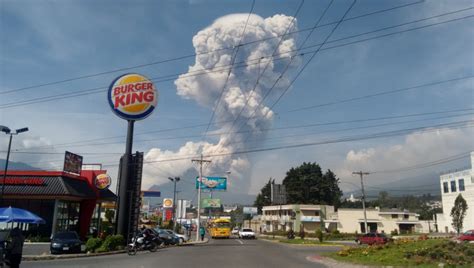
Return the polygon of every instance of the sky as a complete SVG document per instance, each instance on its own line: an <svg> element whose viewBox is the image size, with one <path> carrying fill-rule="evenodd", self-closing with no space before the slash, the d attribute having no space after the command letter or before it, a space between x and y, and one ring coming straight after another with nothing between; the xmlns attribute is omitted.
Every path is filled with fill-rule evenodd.
<svg viewBox="0 0 474 268"><path fill-rule="evenodd" d="M236 1L133 1L129 0L73 1L0 0L0 123L13 129L29 127L29 131L14 137L10 160L49 170L61 170L65 150L84 155L84 163L102 163L115 183L120 155L125 151L126 121L113 114L107 100L107 88L116 77L125 73L139 73L153 80L159 93L157 109L148 118L136 122L133 150L146 153L142 189L165 183L170 176L184 176L181 183L193 184L196 167L190 159L201 154L213 162L203 170L206 176L228 175L229 193L256 194L271 176L280 183L289 169L305 162L314 162L336 173L345 192L357 191L359 180L352 171L375 172L365 179L368 188L396 181L413 180L414 187L427 190L440 186L417 184L414 178L433 177L435 182L441 172L470 166L469 152L474 150L473 128L474 98L474 37L472 1L378 1L374 0L296 1L242 0ZM1 159L6 153L8 136L0 138ZM441 164L421 165L440 160Z"/></svg>

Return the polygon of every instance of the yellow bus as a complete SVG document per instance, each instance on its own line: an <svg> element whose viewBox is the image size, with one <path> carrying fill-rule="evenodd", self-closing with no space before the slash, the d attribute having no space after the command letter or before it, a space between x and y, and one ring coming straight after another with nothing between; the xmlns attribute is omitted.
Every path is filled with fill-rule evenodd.
<svg viewBox="0 0 474 268"><path fill-rule="evenodd" d="M209 229L209 233L212 238L229 238L231 233L231 224L230 220L226 219L215 219L210 222Z"/></svg>

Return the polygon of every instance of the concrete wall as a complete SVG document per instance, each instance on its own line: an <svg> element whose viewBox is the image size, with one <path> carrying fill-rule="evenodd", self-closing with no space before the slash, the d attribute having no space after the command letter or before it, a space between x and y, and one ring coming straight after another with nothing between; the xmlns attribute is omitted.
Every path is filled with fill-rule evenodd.
<svg viewBox="0 0 474 268"><path fill-rule="evenodd" d="M463 230L474 229L474 171L472 166L471 169L442 175L440 177L441 193L442 199L443 213L437 215L438 219L438 227L440 232L456 232L452 226L452 219L450 215L452 207L454 206L454 201L460 193L466 201L468 206L467 214L466 214L464 222ZM461 191L459 187L459 180L464 179L464 184L465 190ZM445 181L448 185L448 192L444 193L444 185ZM471 155L471 160L473 166L474 164L474 151ZM452 191L451 186L452 181L455 183L455 191Z"/></svg>

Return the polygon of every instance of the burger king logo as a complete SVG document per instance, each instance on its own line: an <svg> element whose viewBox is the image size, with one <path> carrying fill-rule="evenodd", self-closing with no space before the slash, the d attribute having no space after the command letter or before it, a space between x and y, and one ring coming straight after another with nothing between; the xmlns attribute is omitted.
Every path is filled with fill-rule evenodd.
<svg viewBox="0 0 474 268"><path fill-rule="evenodd" d="M169 208L173 207L173 199L165 198L163 201L163 207L165 208Z"/></svg>
<svg viewBox="0 0 474 268"><path fill-rule="evenodd" d="M157 105L158 94L152 82L143 75L131 73L133 74L125 74L117 77L111 84L108 91L108 97L109 103L114 113L125 120L140 120L145 118L151 114Z"/></svg>
<svg viewBox="0 0 474 268"><path fill-rule="evenodd" d="M105 174L99 174L95 179L95 187L100 190L103 190L108 188L111 184L111 179L109 175Z"/></svg>

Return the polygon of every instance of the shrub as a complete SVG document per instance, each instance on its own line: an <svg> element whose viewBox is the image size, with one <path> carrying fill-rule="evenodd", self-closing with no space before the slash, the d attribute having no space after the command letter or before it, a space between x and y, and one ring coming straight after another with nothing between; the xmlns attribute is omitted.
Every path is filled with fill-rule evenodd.
<svg viewBox="0 0 474 268"><path fill-rule="evenodd" d="M399 230L395 229L391 231L391 236L395 236L398 235L398 231Z"/></svg>
<svg viewBox="0 0 474 268"><path fill-rule="evenodd" d="M122 247L124 243L124 239L122 235L112 235L107 237L106 238L102 244L96 251L97 252L104 252L116 250Z"/></svg>
<svg viewBox="0 0 474 268"><path fill-rule="evenodd" d="M95 252L102 244L102 240L99 238L89 238L86 243L86 251L91 252Z"/></svg>
<svg viewBox="0 0 474 268"><path fill-rule="evenodd" d="M317 238L318 238L320 243L323 242L323 234L321 230L319 229L317 229L315 233Z"/></svg>
<svg viewBox="0 0 474 268"><path fill-rule="evenodd" d="M305 237L305 232L303 228L301 228L299 232L299 237L302 239L306 238Z"/></svg>
<svg viewBox="0 0 474 268"><path fill-rule="evenodd" d="M335 235L339 235L340 233L340 231L336 229L335 229L331 231L331 234Z"/></svg>

